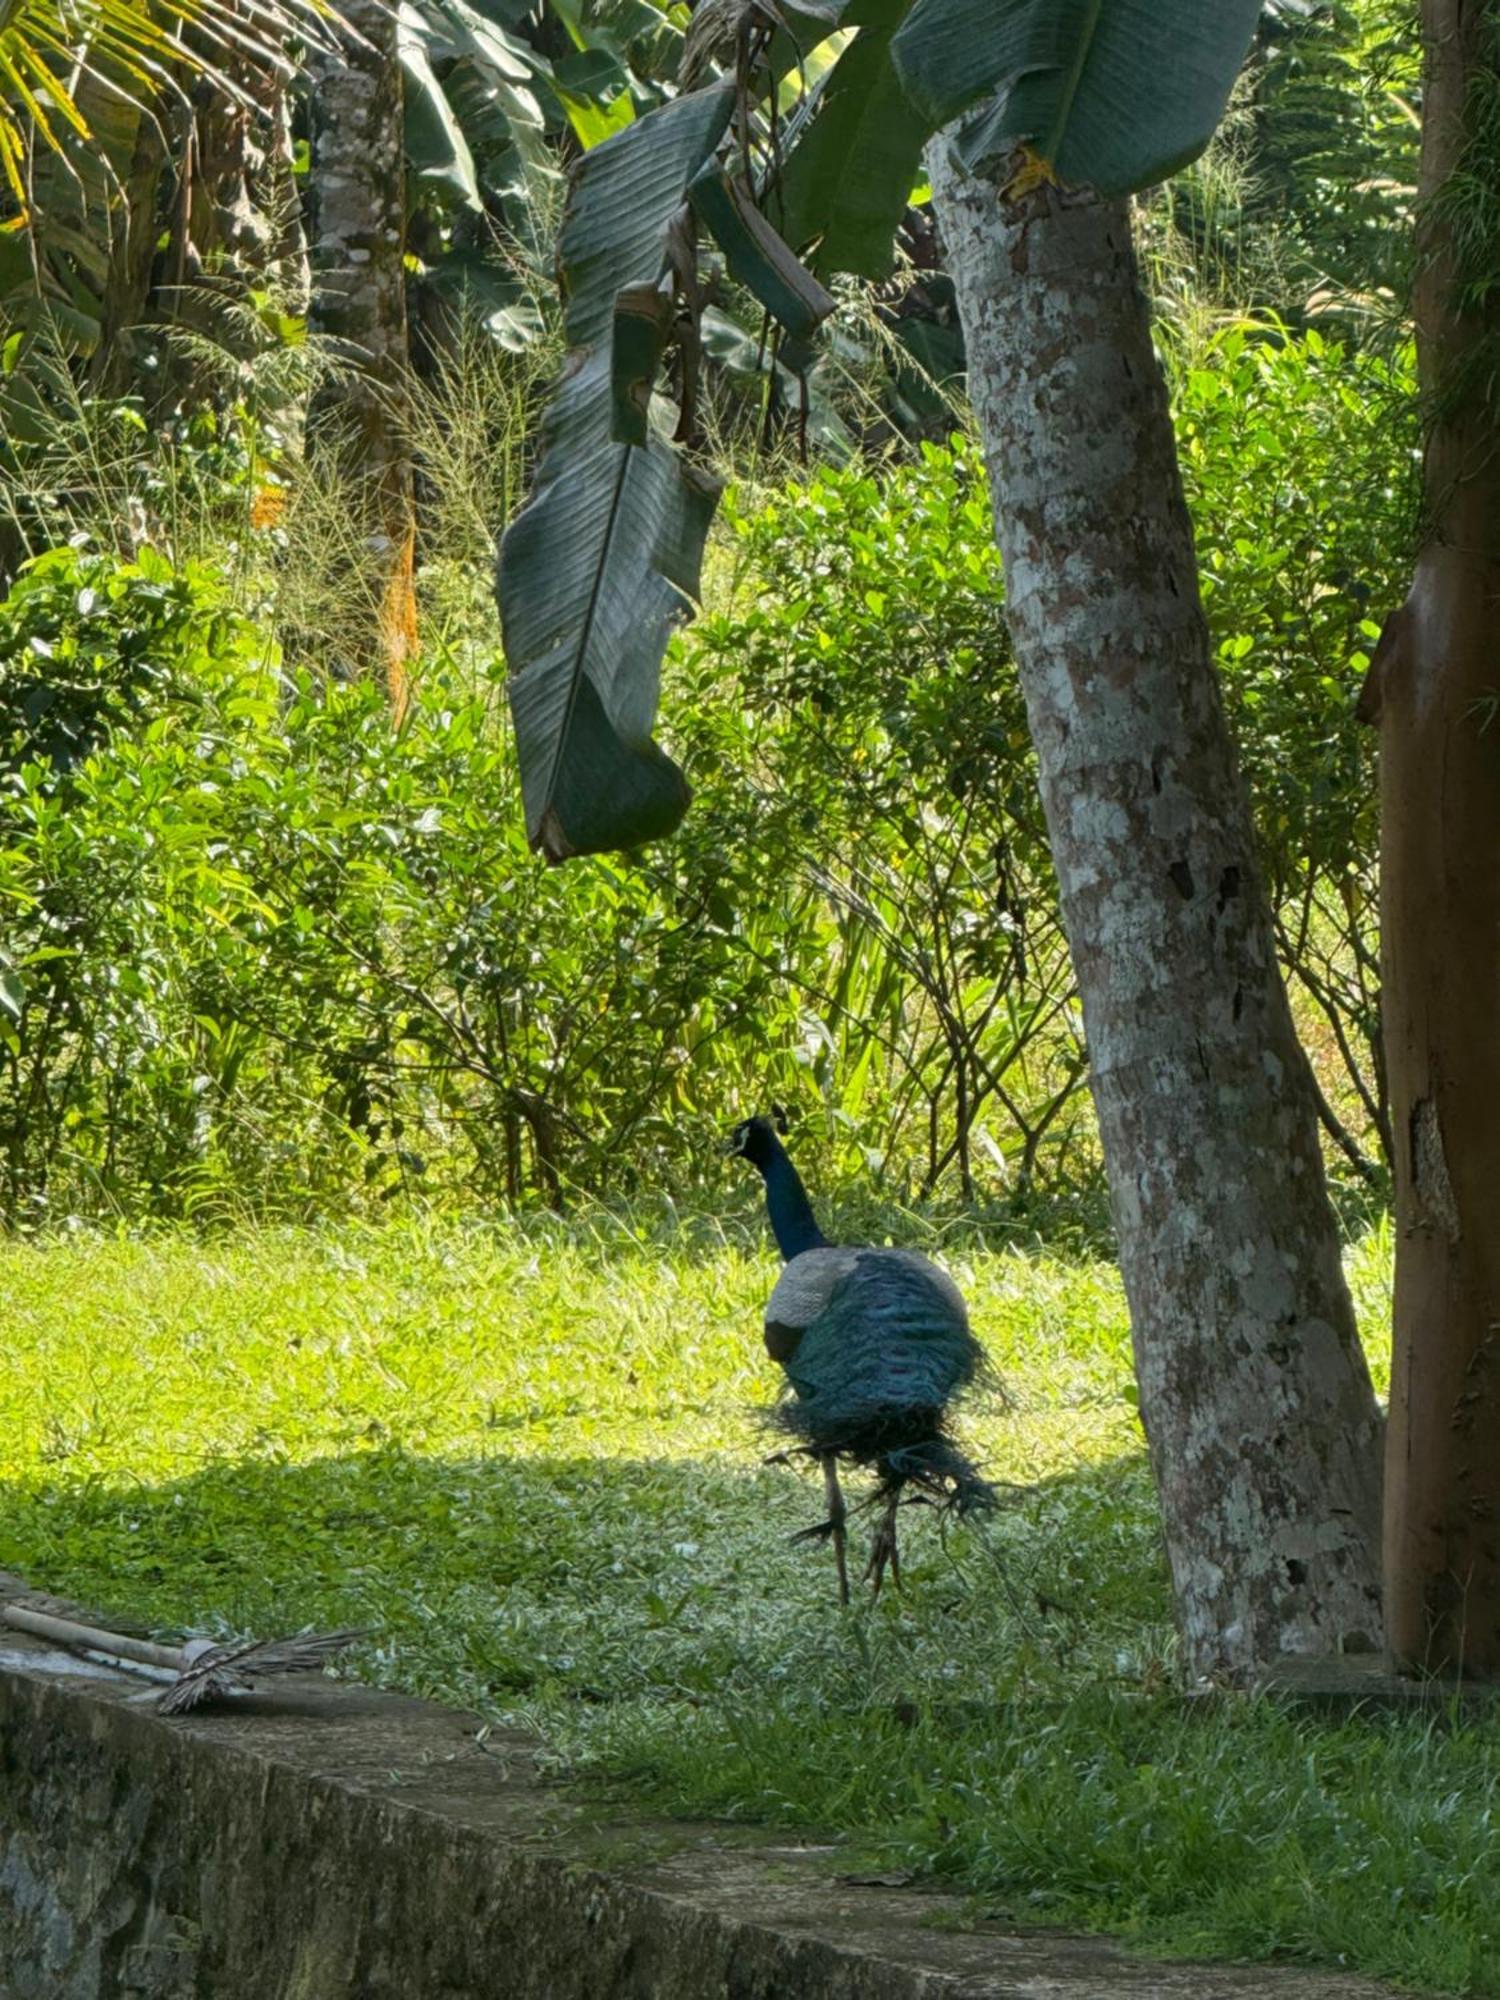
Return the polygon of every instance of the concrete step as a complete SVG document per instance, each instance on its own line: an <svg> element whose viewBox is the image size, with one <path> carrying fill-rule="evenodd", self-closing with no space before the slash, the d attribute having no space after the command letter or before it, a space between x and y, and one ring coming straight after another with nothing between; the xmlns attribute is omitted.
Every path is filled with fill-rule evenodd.
<svg viewBox="0 0 1500 2000"><path fill-rule="evenodd" d="M960 1898L842 1874L838 1848L722 1826L663 1821L619 1811L550 1783L533 1740L434 1705L309 1676L175 1721L156 1715L143 1683L79 1663L0 1628L0 2000L815 2000L1228 2000L1255 1993L1291 2000L1374 2000L1389 1990L1356 1978L1263 1968L1149 1963L1106 1941L978 1923Z"/></svg>

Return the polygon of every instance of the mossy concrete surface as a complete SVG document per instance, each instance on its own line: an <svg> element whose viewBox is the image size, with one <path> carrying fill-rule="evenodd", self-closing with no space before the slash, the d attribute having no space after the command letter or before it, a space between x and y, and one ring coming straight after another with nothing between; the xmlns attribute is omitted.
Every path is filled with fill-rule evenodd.
<svg viewBox="0 0 1500 2000"><path fill-rule="evenodd" d="M97 1672L7 1631L0 1646L0 2000L614 2000L1125 2000L1277 1994L1285 2000L1372 2000L1384 1990L1361 1979L1249 1968L1148 1964L1099 1939L1014 1932L973 1920L956 1899L882 1882L841 1879L837 1852L734 1829L621 1816L548 1783L530 1738L483 1731L474 1719L430 1704L310 1677L172 1722L158 1716L139 1680Z"/></svg>

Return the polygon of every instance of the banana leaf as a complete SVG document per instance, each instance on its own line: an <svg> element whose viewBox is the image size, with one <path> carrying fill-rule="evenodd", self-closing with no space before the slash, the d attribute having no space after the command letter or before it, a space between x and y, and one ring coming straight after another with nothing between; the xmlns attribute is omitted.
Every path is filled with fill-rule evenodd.
<svg viewBox="0 0 1500 2000"><path fill-rule="evenodd" d="M816 245L808 261L818 273L845 272L880 280L894 268L894 237L920 175L921 151L932 129L907 96L891 59L891 41L913 0L858 0L845 11L842 25L861 29L818 89L816 106L790 146L779 192L781 206L769 204L783 236L797 250Z"/></svg>
<svg viewBox="0 0 1500 2000"><path fill-rule="evenodd" d="M896 68L914 105L935 130L974 110L957 139L958 153L974 171L1004 160L1023 142L1064 182L1091 186L1104 196L1127 193L1161 181L1199 155L1213 135L1258 21L1262 0L917 0L891 43Z"/></svg>
<svg viewBox="0 0 1500 2000"><path fill-rule="evenodd" d="M620 293L657 283L666 264L668 232L686 202L687 188L719 143L732 110L733 87L719 86L677 98L585 154L576 169L560 244L570 364L545 426L545 448L534 493L503 539L499 573L499 598L529 837L550 859L634 846L672 830L691 796L682 772L650 738L658 700L661 659L672 628L691 612L718 487L647 430L644 443L621 443L614 435L613 327Z"/></svg>

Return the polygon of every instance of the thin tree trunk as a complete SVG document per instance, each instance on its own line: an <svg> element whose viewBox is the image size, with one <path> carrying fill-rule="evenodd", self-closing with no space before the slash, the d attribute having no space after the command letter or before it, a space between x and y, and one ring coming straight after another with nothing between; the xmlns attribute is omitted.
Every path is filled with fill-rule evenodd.
<svg viewBox="0 0 1500 2000"><path fill-rule="evenodd" d="M1494 131L1500 92L1500 6L1464 0L1423 0L1428 59L1420 182L1423 202L1416 308L1419 367L1431 419L1425 459L1426 532L1407 604L1388 621L1362 700L1362 714L1379 720L1381 769L1383 1021L1395 1143L1396 1222L1395 1334L1386 1495L1387 1631L1392 1652L1406 1665L1500 1674L1500 944L1500 729L1493 720L1500 683L1500 408L1495 387L1500 313L1493 277L1500 244L1480 242L1477 274L1452 226L1454 200L1472 206L1471 232L1500 176Z"/></svg>
<svg viewBox="0 0 1500 2000"><path fill-rule="evenodd" d="M351 442L365 519L360 524L375 560L376 588L368 642L399 719L406 706L416 635L414 584L414 482L403 418L409 357L405 275L405 175L402 72L396 50L396 14L379 0L349 0L339 12L364 40L309 54L313 93L313 324L337 342L353 371L334 391L317 399L314 412Z"/></svg>
<svg viewBox="0 0 1500 2000"><path fill-rule="evenodd" d="M1044 188L1013 203L961 170L940 138L927 160L967 339L970 380L989 470L1013 636L1085 1021L1096 1104L1131 1315L1142 1413L1159 1491L1187 1674L1243 1677L1282 1654L1373 1648L1378 1642L1379 1416L1356 1332L1323 1175L1310 1073L1295 1036L1200 602L1170 418L1124 205Z"/></svg>
<svg viewBox="0 0 1500 2000"><path fill-rule="evenodd" d="M184 184L177 233L170 252L179 281L190 285L200 273L242 290L271 281L276 287L275 305L289 314L308 310L310 283L307 243L296 183L286 80L241 60L234 65L237 82L251 103L236 102L221 91L201 86L195 91L190 125L185 138ZM183 318L192 319L191 301L183 300L178 307Z"/></svg>

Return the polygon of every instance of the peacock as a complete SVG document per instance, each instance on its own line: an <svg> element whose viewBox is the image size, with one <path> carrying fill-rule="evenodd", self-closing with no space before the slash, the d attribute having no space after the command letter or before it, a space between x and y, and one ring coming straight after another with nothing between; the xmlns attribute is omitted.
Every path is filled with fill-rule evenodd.
<svg viewBox="0 0 1500 2000"><path fill-rule="evenodd" d="M995 1493L948 1436L944 1423L951 1401L980 1373L984 1353L971 1331L963 1298L950 1277L926 1257L903 1248L832 1246L816 1221L806 1190L772 1119L758 1115L734 1127L725 1152L752 1162L764 1179L767 1215L785 1265L766 1307L764 1345L786 1374L788 1392L777 1407L773 1420L798 1441L778 1457L804 1453L821 1463L829 1518L794 1538L831 1540L837 1565L840 1600L849 1602L846 1544L847 1508L838 1477L839 1460L876 1469L878 1483L870 1504L881 1509L865 1576L878 1596L887 1569L899 1584L896 1509L909 1497L967 1513L995 1505Z"/></svg>

